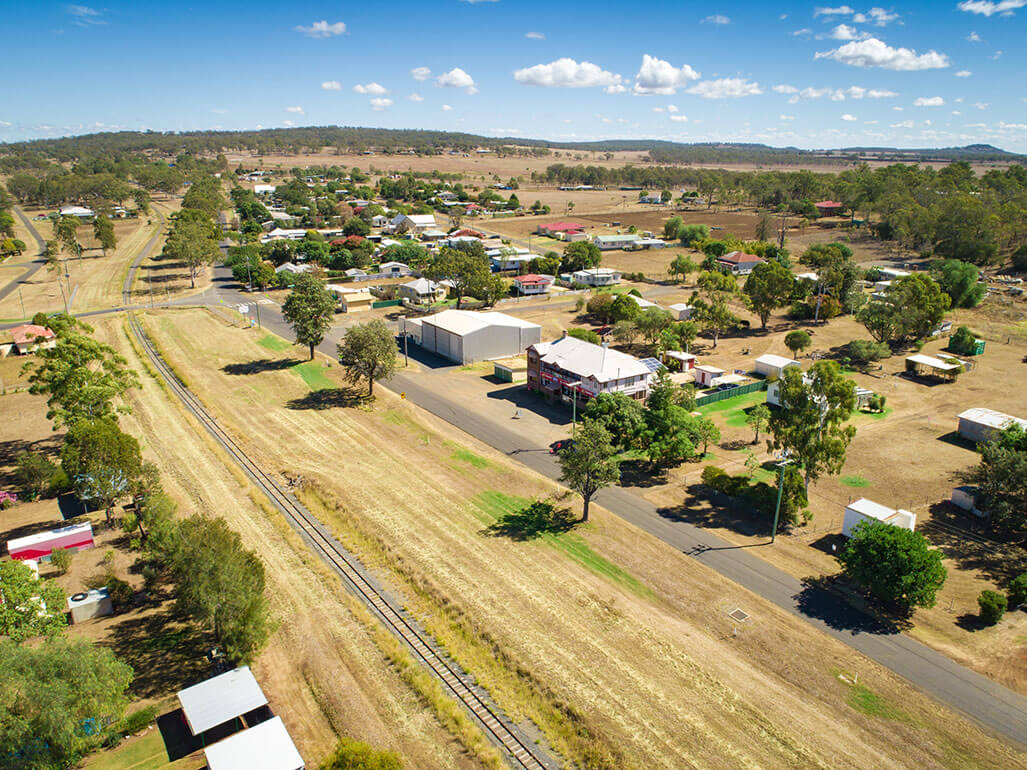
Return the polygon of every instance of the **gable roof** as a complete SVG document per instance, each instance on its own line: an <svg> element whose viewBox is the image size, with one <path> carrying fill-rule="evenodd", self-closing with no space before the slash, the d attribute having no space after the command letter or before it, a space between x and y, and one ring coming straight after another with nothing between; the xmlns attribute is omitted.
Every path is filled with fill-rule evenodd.
<svg viewBox="0 0 1027 770"><path fill-rule="evenodd" d="M530 285L544 283L552 283L554 279L548 276L536 274L524 274L526 275L517 276L513 279L515 283Z"/></svg>
<svg viewBox="0 0 1027 770"><path fill-rule="evenodd" d="M32 342L41 337L48 340L56 337L55 333L47 327L33 324L24 324L10 329L9 332L14 342L19 345Z"/></svg>
<svg viewBox="0 0 1027 770"><path fill-rule="evenodd" d="M267 704L267 699L247 666L243 666L182 690L178 694L184 715L192 733L196 735Z"/></svg>
<svg viewBox="0 0 1027 770"><path fill-rule="evenodd" d="M582 378L593 377L599 382L605 382L626 377L652 375L651 371L639 360L622 352L567 336L551 342L537 344L531 347L541 356L541 361L574 374Z"/></svg>
<svg viewBox="0 0 1027 770"><path fill-rule="evenodd" d="M303 761L281 718L276 716L205 748L204 752L209 770L296 770L304 766Z"/></svg>
<svg viewBox="0 0 1027 770"><path fill-rule="evenodd" d="M718 258L717 261L732 264L755 263L764 262L764 260L758 256L739 251L732 251Z"/></svg>
<svg viewBox="0 0 1027 770"><path fill-rule="evenodd" d="M400 286L409 288L420 294L426 294L431 293L437 290L439 285L435 282L422 277L412 281L405 283Z"/></svg>

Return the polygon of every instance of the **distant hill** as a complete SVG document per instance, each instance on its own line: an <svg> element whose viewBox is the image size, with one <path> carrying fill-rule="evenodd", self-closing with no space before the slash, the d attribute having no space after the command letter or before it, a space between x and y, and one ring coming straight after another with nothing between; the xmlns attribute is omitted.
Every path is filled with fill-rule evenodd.
<svg viewBox="0 0 1027 770"><path fill-rule="evenodd" d="M828 164L874 160L903 162L968 160L1027 163L1027 158L983 143L961 147L908 149L881 147L854 147L830 150L808 150L749 143L683 143L661 140L639 140L615 139L585 142L565 142L517 137L487 137L467 133L423 130L327 126L244 131L142 132L124 131L0 144L0 156L43 156L66 160L123 152L155 152L171 157L184 153L216 153L243 149L260 153L285 153L315 151L331 146L342 152L408 153L430 155L488 149L501 153L545 156L554 153L600 153L630 151L646 153L648 161L659 164L717 163Z"/></svg>

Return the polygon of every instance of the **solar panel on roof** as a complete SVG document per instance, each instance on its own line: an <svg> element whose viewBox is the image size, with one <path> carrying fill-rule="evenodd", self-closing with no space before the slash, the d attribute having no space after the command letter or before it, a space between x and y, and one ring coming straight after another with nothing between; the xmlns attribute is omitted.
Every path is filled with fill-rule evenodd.
<svg viewBox="0 0 1027 770"><path fill-rule="evenodd" d="M653 358L641 359L640 363L641 363L654 373L659 371L664 365L659 359Z"/></svg>

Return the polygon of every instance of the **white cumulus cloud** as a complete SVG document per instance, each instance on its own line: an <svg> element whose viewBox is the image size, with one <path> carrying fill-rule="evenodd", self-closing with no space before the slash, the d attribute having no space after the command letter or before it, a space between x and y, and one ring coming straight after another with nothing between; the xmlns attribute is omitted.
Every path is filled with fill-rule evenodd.
<svg viewBox="0 0 1027 770"><path fill-rule="evenodd" d="M818 7L814 9L814 17L821 16L846 15L852 15L855 11L850 7L844 4L843 6L833 7Z"/></svg>
<svg viewBox="0 0 1027 770"><path fill-rule="evenodd" d="M668 105L667 110L667 112L671 113L675 113L679 112L679 108L674 105Z"/></svg>
<svg viewBox="0 0 1027 770"><path fill-rule="evenodd" d="M870 35L855 28L843 23L836 26L828 37L837 40L845 41L860 40L870 37Z"/></svg>
<svg viewBox="0 0 1027 770"><path fill-rule="evenodd" d="M669 116L670 120L678 122L688 122L687 116L680 114L674 114Z"/></svg>
<svg viewBox="0 0 1027 770"><path fill-rule="evenodd" d="M793 121L796 117L792 115L782 114L780 115L779 116L779 120L784 121Z"/></svg>
<svg viewBox="0 0 1027 770"><path fill-rule="evenodd" d="M295 30L300 32L310 37L323 39L344 34L346 31L346 24L342 22L329 23L325 20L315 22L309 26L296 25Z"/></svg>
<svg viewBox="0 0 1027 770"><path fill-rule="evenodd" d="M966 78L972 76L972 72L967 70L962 70L955 73L955 77Z"/></svg>
<svg viewBox="0 0 1027 770"><path fill-rule="evenodd" d="M358 84L353 87L353 92L360 94L378 95L378 96L387 94L388 90L383 86L375 81L367 84Z"/></svg>
<svg viewBox="0 0 1027 770"><path fill-rule="evenodd" d="M553 62L520 69L514 72L514 77L520 84L551 88L572 88L607 87L621 84L622 76L604 70L597 65L587 61L579 62L565 56Z"/></svg>
<svg viewBox="0 0 1027 770"><path fill-rule="evenodd" d="M798 93L799 89L794 86L786 84L773 85L772 89L774 92L782 94L791 94Z"/></svg>
<svg viewBox="0 0 1027 770"><path fill-rule="evenodd" d="M453 108L449 105L444 103L441 107L442 112L443 111L451 111Z"/></svg>
<svg viewBox="0 0 1027 770"><path fill-rule="evenodd" d="M899 128L912 129L915 123L911 120L906 120L894 124L890 124L890 128Z"/></svg>
<svg viewBox="0 0 1027 770"><path fill-rule="evenodd" d="M888 11L880 7L874 7L864 13L856 13L853 17L853 22L864 24L871 24L882 27L899 18L898 13Z"/></svg>
<svg viewBox="0 0 1027 770"><path fill-rule="evenodd" d="M965 0L957 5L960 10L989 17L995 14L1008 15L1013 15L1013 11L1020 9L1027 5L1027 0L1000 0L1000 2L994 2L991 0Z"/></svg>
<svg viewBox="0 0 1027 770"><path fill-rule="evenodd" d="M949 67L949 61L947 56L934 50L919 55L914 49L894 48L876 38L872 37L862 41L853 41L827 52L816 52L815 59L827 58L856 67L876 67L899 71L914 71Z"/></svg>
<svg viewBox="0 0 1027 770"><path fill-rule="evenodd" d="M914 106L923 107L937 107L945 105L944 99L940 96L934 96L932 97L920 97L914 100Z"/></svg>
<svg viewBox="0 0 1027 770"><path fill-rule="evenodd" d="M635 78L634 93L639 94L657 94L670 95L676 93L677 89L686 86L689 82L697 80L701 77L691 66L684 64L679 68L664 60L659 59L648 54L644 54L642 64Z"/></svg>
<svg viewBox="0 0 1027 770"><path fill-rule="evenodd" d="M721 25L726 25L731 23L730 17L720 14L716 14L705 17L704 21L702 22Z"/></svg>
<svg viewBox="0 0 1027 770"><path fill-rule="evenodd" d="M324 81L321 85L322 90L335 91L341 91L342 87L341 83L338 81Z"/></svg>
<svg viewBox="0 0 1027 770"><path fill-rule="evenodd" d="M841 120L848 122L856 121L858 119L854 115L846 113L841 116Z"/></svg>
<svg viewBox="0 0 1027 770"><path fill-rule="evenodd" d="M457 67L438 76L436 82L439 87L443 87L464 88L469 94L477 93L477 89L474 80L467 72Z"/></svg>
<svg viewBox="0 0 1027 770"><path fill-rule="evenodd" d="M415 80L422 81L428 80L431 76L431 70L427 67L417 67L411 70L410 73Z"/></svg>
<svg viewBox="0 0 1027 770"><path fill-rule="evenodd" d="M687 89L688 93L711 99L730 98L758 95L763 93L758 84L752 81L747 81L741 78L724 78L701 82Z"/></svg>
<svg viewBox="0 0 1027 770"><path fill-rule="evenodd" d="M424 101L424 97L417 93L411 93L408 97L409 100L415 102L420 102Z"/></svg>
<svg viewBox="0 0 1027 770"><path fill-rule="evenodd" d="M378 97L370 100L371 107L373 111L382 111L393 105L393 100L389 98Z"/></svg>
<svg viewBox="0 0 1027 770"><path fill-rule="evenodd" d="M300 106L287 106L286 109L287 112L297 114L304 115L304 109Z"/></svg>
<svg viewBox="0 0 1027 770"><path fill-rule="evenodd" d="M529 39L540 40L545 40L545 34L538 32L529 32L525 34L525 37Z"/></svg>

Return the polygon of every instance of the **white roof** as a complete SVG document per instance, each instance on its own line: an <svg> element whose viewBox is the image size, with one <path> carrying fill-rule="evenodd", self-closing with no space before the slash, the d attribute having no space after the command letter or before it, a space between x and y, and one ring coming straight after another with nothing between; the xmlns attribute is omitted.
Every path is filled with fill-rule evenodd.
<svg viewBox="0 0 1027 770"><path fill-rule="evenodd" d="M960 364L921 354L915 354L907 357L905 361L912 361L915 363L945 371L954 370L960 368Z"/></svg>
<svg viewBox="0 0 1027 770"><path fill-rule="evenodd" d="M1002 413L991 409L976 407L966 410L958 415L959 420L964 420L1002 430L1014 423L1019 425L1027 431L1027 420Z"/></svg>
<svg viewBox="0 0 1027 770"><path fill-rule="evenodd" d="M464 335L491 326L504 326L531 329L542 329L539 325L499 312L476 312L463 310L449 309L423 319L423 324L431 325L449 332L460 335Z"/></svg>
<svg viewBox="0 0 1027 770"><path fill-rule="evenodd" d="M743 375L731 373L714 378L711 382L712 385L721 385L739 383L745 382L748 378Z"/></svg>
<svg viewBox="0 0 1027 770"><path fill-rule="evenodd" d="M669 309L679 311L693 308L693 306L683 303L676 303L669 306Z"/></svg>
<svg viewBox="0 0 1027 770"><path fill-rule="evenodd" d="M896 513L895 509L888 507L865 498L859 498L848 505L847 508L860 514L877 520L884 521L890 518Z"/></svg>
<svg viewBox="0 0 1027 770"><path fill-rule="evenodd" d="M275 717L253 727L233 735L205 749L205 756L209 770L299 770L305 765L280 717Z"/></svg>
<svg viewBox="0 0 1027 770"><path fill-rule="evenodd" d="M438 284L422 277L412 281L402 284L402 286L411 288L418 293L424 294L433 292L438 288Z"/></svg>
<svg viewBox="0 0 1027 770"><path fill-rule="evenodd" d="M342 301L345 303L349 303L371 301L373 302L375 298L367 289L363 290L353 291L348 292L342 296Z"/></svg>
<svg viewBox="0 0 1027 770"><path fill-rule="evenodd" d="M708 365L699 365L695 367L695 369L701 371L714 374L721 374L725 372L725 370L721 368L706 364Z"/></svg>
<svg viewBox="0 0 1027 770"><path fill-rule="evenodd" d="M68 526L31 535L13 539L7 541L8 552L19 550L32 546L46 543L55 538L87 533L92 534L92 527L90 521L79 524Z"/></svg>
<svg viewBox="0 0 1027 770"><path fill-rule="evenodd" d="M403 263L396 261L390 261L379 264L379 270L382 270L386 268L390 268L409 269L407 265Z"/></svg>
<svg viewBox="0 0 1027 770"><path fill-rule="evenodd" d="M212 678L179 692L178 697L188 724L193 734L196 735L267 704L267 700L247 665Z"/></svg>
<svg viewBox="0 0 1027 770"><path fill-rule="evenodd" d="M629 294L629 296L638 304L640 308L661 307L656 303L652 302L641 297L635 295Z"/></svg>
<svg viewBox="0 0 1027 770"><path fill-rule="evenodd" d="M60 209L60 215L77 216L94 216L94 210L85 207L77 206L67 206Z"/></svg>
<svg viewBox="0 0 1027 770"><path fill-rule="evenodd" d="M800 365L798 361L785 357L773 354L766 354L756 358L756 364L760 363L777 368L782 369L790 365Z"/></svg>
<svg viewBox="0 0 1027 770"><path fill-rule="evenodd" d="M409 215L399 214L392 220L396 225L405 220L410 222L416 226L434 226L436 222L434 215L428 214L411 214Z"/></svg>
<svg viewBox="0 0 1027 770"><path fill-rule="evenodd" d="M620 271L612 268L600 267L595 267L576 271L571 275L578 276L599 276L620 275Z"/></svg>
<svg viewBox="0 0 1027 770"><path fill-rule="evenodd" d="M696 355L679 351L668 351L670 350L664 352L664 356L685 362L689 361L696 360Z"/></svg>
<svg viewBox="0 0 1027 770"><path fill-rule="evenodd" d="M534 349L540 354L542 362L556 366L583 378L593 376L599 383L634 376L653 374L647 366L633 356L568 336L551 342L533 345Z"/></svg>

